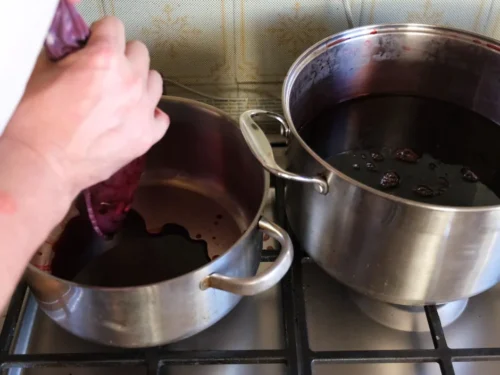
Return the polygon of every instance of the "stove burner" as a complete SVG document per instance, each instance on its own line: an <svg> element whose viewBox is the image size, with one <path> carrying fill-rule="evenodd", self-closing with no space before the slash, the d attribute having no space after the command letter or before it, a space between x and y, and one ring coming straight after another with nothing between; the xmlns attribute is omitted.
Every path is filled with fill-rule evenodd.
<svg viewBox="0 0 500 375"><path fill-rule="evenodd" d="M350 290L350 296L353 301L364 314L373 320L387 327L401 331L412 332L429 332L429 327L425 311L423 306L408 306L392 304L380 301L360 294ZM436 306L443 327L450 325L460 316L467 306L468 299L465 299Z"/></svg>

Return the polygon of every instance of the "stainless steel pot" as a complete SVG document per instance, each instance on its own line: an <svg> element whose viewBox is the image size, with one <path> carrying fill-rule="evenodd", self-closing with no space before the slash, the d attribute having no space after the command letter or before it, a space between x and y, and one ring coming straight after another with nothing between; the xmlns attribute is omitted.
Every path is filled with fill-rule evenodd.
<svg viewBox="0 0 500 375"><path fill-rule="evenodd" d="M245 143L236 123L224 113L212 107L190 100L168 97L160 102L160 107L171 116L171 126L166 136L150 150L147 156L147 165L132 207L143 216L148 230L153 232L166 223L176 223L186 228L193 239L202 239L207 242L208 253L213 260L200 268L172 279L148 285L116 288L83 285L43 272L31 265L26 269L26 278L41 308L60 326L80 337L104 344L123 347L144 347L169 343L195 334L212 325L231 311L242 297L259 293L277 284L290 267L293 256L293 248L288 234L281 228L261 216L269 183L269 177L252 155ZM255 277L260 261L263 233L275 238L281 245L280 255L272 265ZM65 271L75 273L86 264L69 264L76 259L88 259L77 254L69 246ZM165 251L180 251L183 249L165 249ZM138 258L137 268L142 265Z"/></svg>
<svg viewBox="0 0 500 375"><path fill-rule="evenodd" d="M240 122L244 135L253 152L267 170L287 180L286 201L288 218L292 229L303 247L322 268L338 280L361 293L391 303L410 305L441 303L462 299L484 291L499 281L500 269L500 206L463 207L443 206L401 198L367 186L332 167L326 160L330 155L353 149L361 144L370 147L386 142L403 145L427 139L433 134L424 132L425 125L411 120L422 113L414 108L398 107L397 100L390 111L385 107L348 113L342 121L321 132L315 131L313 121L327 106L368 95L409 95L440 100L469 109L500 124L500 45L497 41L462 31L422 25L403 24L365 27L350 30L324 39L304 52L291 67L283 87L283 106L285 118L267 111L252 110L242 114ZM289 165L286 170L276 164L267 140L252 118L260 115L270 116L281 122L284 134L289 138ZM495 171L499 171L498 130L479 134L472 126L455 145L474 151ZM368 131L365 126L372 126L373 131Z"/></svg>

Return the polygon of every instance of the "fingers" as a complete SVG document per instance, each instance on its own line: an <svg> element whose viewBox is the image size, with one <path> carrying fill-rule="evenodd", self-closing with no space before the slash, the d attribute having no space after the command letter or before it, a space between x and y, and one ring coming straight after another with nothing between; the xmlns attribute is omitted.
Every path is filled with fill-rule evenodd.
<svg viewBox="0 0 500 375"><path fill-rule="evenodd" d="M88 47L105 45L108 48L110 48L116 52L123 53L125 50L126 37L125 39L125 29L123 23L117 18L112 16L108 16L92 24L90 37L87 45Z"/></svg>
<svg viewBox="0 0 500 375"><path fill-rule="evenodd" d="M150 59L149 52L146 46L142 42L138 41L131 41L126 44L125 53L126 56L132 65L134 69L138 72L141 77L147 77L148 71L149 73Z"/></svg>
<svg viewBox="0 0 500 375"><path fill-rule="evenodd" d="M157 71L149 70L150 64L150 59L148 49L142 42L136 41L127 42L125 54L134 68L138 71L140 75L146 77L146 98L149 108L155 108L153 119L151 122L151 140L153 144L160 140L164 135L169 125L170 121L169 117L162 111L156 107L161 97L163 90L163 80L161 76Z"/></svg>
<svg viewBox="0 0 500 375"><path fill-rule="evenodd" d="M153 71L149 71L147 87L147 91L148 99L149 103L154 107L156 107L161 97L163 89L163 81L161 75L157 71L151 70ZM153 143L155 143L161 139L164 135L168 128L170 121L168 115L158 108L154 108L154 117L152 123L152 129L151 130Z"/></svg>
<svg viewBox="0 0 500 375"><path fill-rule="evenodd" d="M148 77L147 92L150 102L155 106L154 113L154 119L152 122L153 127L152 132L153 142L155 143L159 141L165 134L170 124L170 119L167 114L157 107L163 93L163 79L159 72L150 69Z"/></svg>
<svg viewBox="0 0 500 375"><path fill-rule="evenodd" d="M150 64L150 56L147 47L141 42L137 41L133 41L126 43L124 27L121 21L114 17L107 17L91 25L91 34L86 48L101 47L101 52L123 53L130 63L137 74L145 80L146 92L146 99L148 104L149 110L154 110L154 114L150 122L150 127L149 131L152 144L155 143L163 137L169 125L170 121L169 117L162 111L156 108L162 94L163 88L163 82L162 78L158 72L149 70ZM104 60L107 58L106 53L100 57Z"/></svg>
<svg viewBox="0 0 500 375"><path fill-rule="evenodd" d="M151 132L153 144L154 143L158 142L165 134L170 124L170 119L167 114L158 108L155 108L154 113L154 119L152 122L152 127Z"/></svg>
<svg viewBox="0 0 500 375"><path fill-rule="evenodd" d="M152 70L148 72L147 86L147 90L148 102L150 103L152 108L157 106L162 94L163 88L163 81L160 74L156 71Z"/></svg>

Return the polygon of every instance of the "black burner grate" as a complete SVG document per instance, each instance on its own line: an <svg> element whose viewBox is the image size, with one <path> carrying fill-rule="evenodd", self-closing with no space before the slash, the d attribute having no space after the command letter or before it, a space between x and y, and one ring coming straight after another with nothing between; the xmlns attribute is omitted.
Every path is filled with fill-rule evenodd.
<svg viewBox="0 0 500 375"><path fill-rule="evenodd" d="M273 350L213 350L173 351L165 347L142 349L129 349L118 352L108 353L30 354L11 354L11 349L26 292L26 285L20 285L13 296L0 338L0 369L46 367L65 367L146 366L148 375L158 375L163 365L260 364L286 364L288 375L312 375L312 363L438 363L443 375L454 375L453 362L500 360L500 348L477 348L453 349L448 347L436 306L427 306L425 309L435 349L320 351L314 351L309 348L302 278L302 264L310 260L301 251L296 251L296 257L290 271L281 283L285 339L285 349ZM280 181L276 181L276 221L286 227L284 204L284 184ZM265 250L262 255L262 262L273 261L277 256L277 251Z"/></svg>

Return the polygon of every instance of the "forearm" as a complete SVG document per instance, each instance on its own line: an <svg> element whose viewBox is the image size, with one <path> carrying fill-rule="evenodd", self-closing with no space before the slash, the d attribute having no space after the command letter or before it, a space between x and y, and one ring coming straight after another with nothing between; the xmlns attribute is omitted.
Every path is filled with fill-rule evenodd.
<svg viewBox="0 0 500 375"><path fill-rule="evenodd" d="M4 307L29 261L38 247L46 238L50 232L62 219L69 207L72 198L46 163L39 155L27 148L11 142L3 137L0 138L0 260L0 307Z"/></svg>

